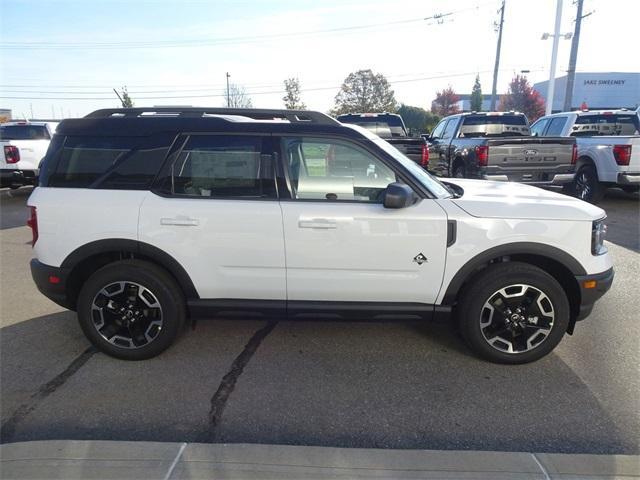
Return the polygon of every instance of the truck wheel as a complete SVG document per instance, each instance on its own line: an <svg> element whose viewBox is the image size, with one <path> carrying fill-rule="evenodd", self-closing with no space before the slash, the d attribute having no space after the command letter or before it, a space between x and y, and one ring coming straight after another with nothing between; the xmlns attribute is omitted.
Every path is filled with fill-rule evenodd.
<svg viewBox="0 0 640 480"><path fill-rule="evenodd" d="M592 203L598 203L604 197L604 188L599 182L596 170L592 166L588 165L580 168L576 174L573 184L573 195L582 200Z"/></svg>
<svg viewBox="0 0 640 480"><path fill-rule="evenodd" d="M464 166L465 165L458 164L456 165L455 165L452 173L452 177L455 178L466 178L466 170Z"/></svg>
<svg viewBox="0 0 640 480"><path fill-rule="evenodd" d="M466 342L475 353L491 362L510 364L521 364L538 360L553 350L561 340L569 325L570 309L568 300L564 291L558 282L549 274L537 267L519 262L508 262L491 266L480 273L467 286L456 309L460 331Z"/></svg>
<svg viewBox="0 0 640 480"><path fill-rule="evenodd" d="M159 354L170 346L181 332L185 319L185 301L181 290L171 276L162 269L148 262L137 260L125 260L110 264L96 271L86 282L81 289L77 303L77 309L80 326L87 337L99 350L113 357L129 360L139 360L151 358Z"/></svg>

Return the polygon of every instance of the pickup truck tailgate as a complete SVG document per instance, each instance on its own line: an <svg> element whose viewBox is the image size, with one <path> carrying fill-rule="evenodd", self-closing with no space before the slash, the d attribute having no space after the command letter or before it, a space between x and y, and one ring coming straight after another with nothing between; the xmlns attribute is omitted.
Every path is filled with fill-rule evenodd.
<svg viewBox="0 0 640 480"><path fill-rule="evenodd" d="M571 169L575 138L569 137L526 137L522 138L512 137L511 138L493 139L488 140L488 154L487 173L494 175L506 175L510 181L523 182L545 182L551 180L556 173L565 173Z"/></svg>
<svg viewBox="0 0 640 480"><path fill-rule="evenodd" d="M403 138L385 138L386 141L395 147L413 161L420 164L422 159L423 146L427 143L421 138L405 137Z"/></svg>

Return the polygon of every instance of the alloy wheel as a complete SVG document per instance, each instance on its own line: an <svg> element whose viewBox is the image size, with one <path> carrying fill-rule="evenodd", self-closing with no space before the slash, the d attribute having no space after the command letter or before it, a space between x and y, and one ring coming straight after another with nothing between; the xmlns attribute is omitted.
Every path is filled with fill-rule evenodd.
<svg viewBox="0 0 640 480"><path fill-rule="evenodd" d="M592 188L589 176L586 172L581 172L576 176L575 183L575 190L579 198L583 200L590 198L592 192Z"/></svg>
<svg viewBox="0 0 640 480"><path fill-rule="evenodd" d="M553 328L555 317L554 307L548 296L541 289L525 284L514 284L500 289L493 293L482 307L479 321L482 334L487 343L503 353L516 354L527 352L537 347L545 341Z"/></svg>
<svg viewBox="0 0 640 480"><path fill-rule="evenodd" d="M109 284L102 288L94 298L91 305L91 316L94 326L100 335L108 342L120 348L131 349L141 348L153 342L161 332L163 324L163 317L162 308L155 294L146 287L136 282L124 281L117 281Z"/></svg>

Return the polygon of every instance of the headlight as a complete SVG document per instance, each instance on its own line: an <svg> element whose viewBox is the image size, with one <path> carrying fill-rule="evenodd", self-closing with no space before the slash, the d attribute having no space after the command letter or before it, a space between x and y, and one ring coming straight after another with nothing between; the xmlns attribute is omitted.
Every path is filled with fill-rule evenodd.
<svg viewBox="0 0 640 480"><path fill-rule="evenodd" d="M603 244L605 236L607 231L607 227L604 222L606 217L599 220L593 222L592 229L591 246L591 250L593 255L601 255L607 252L607 248Z"/></svg>

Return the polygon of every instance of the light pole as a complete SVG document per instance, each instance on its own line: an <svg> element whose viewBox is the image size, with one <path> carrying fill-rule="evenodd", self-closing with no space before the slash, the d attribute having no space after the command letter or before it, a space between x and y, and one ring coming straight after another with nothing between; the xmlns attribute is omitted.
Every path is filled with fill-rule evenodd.
<svg viewBox="0 0 640 480"><path fill-rule="evenodd" d="M561 35L566 39L570 39L573 35L569 33L562 35L560 33L560 28L562 13L562 4L563 0L557 0L554 34L544 33L541 38L542 40L546 40L550 37L553 37L552 55L551 60L550 73L547 94L545 115L549 115L552 111L553 101L555 86L555 78L558 44Z"/></svg>
<svg viewBox="0 0 640 480"><path fill-rule="evenodd" d="M230 98L229 81L230 75L227 71L226 73L226 77L227 93L227 108L230 108Z"/></svg>

